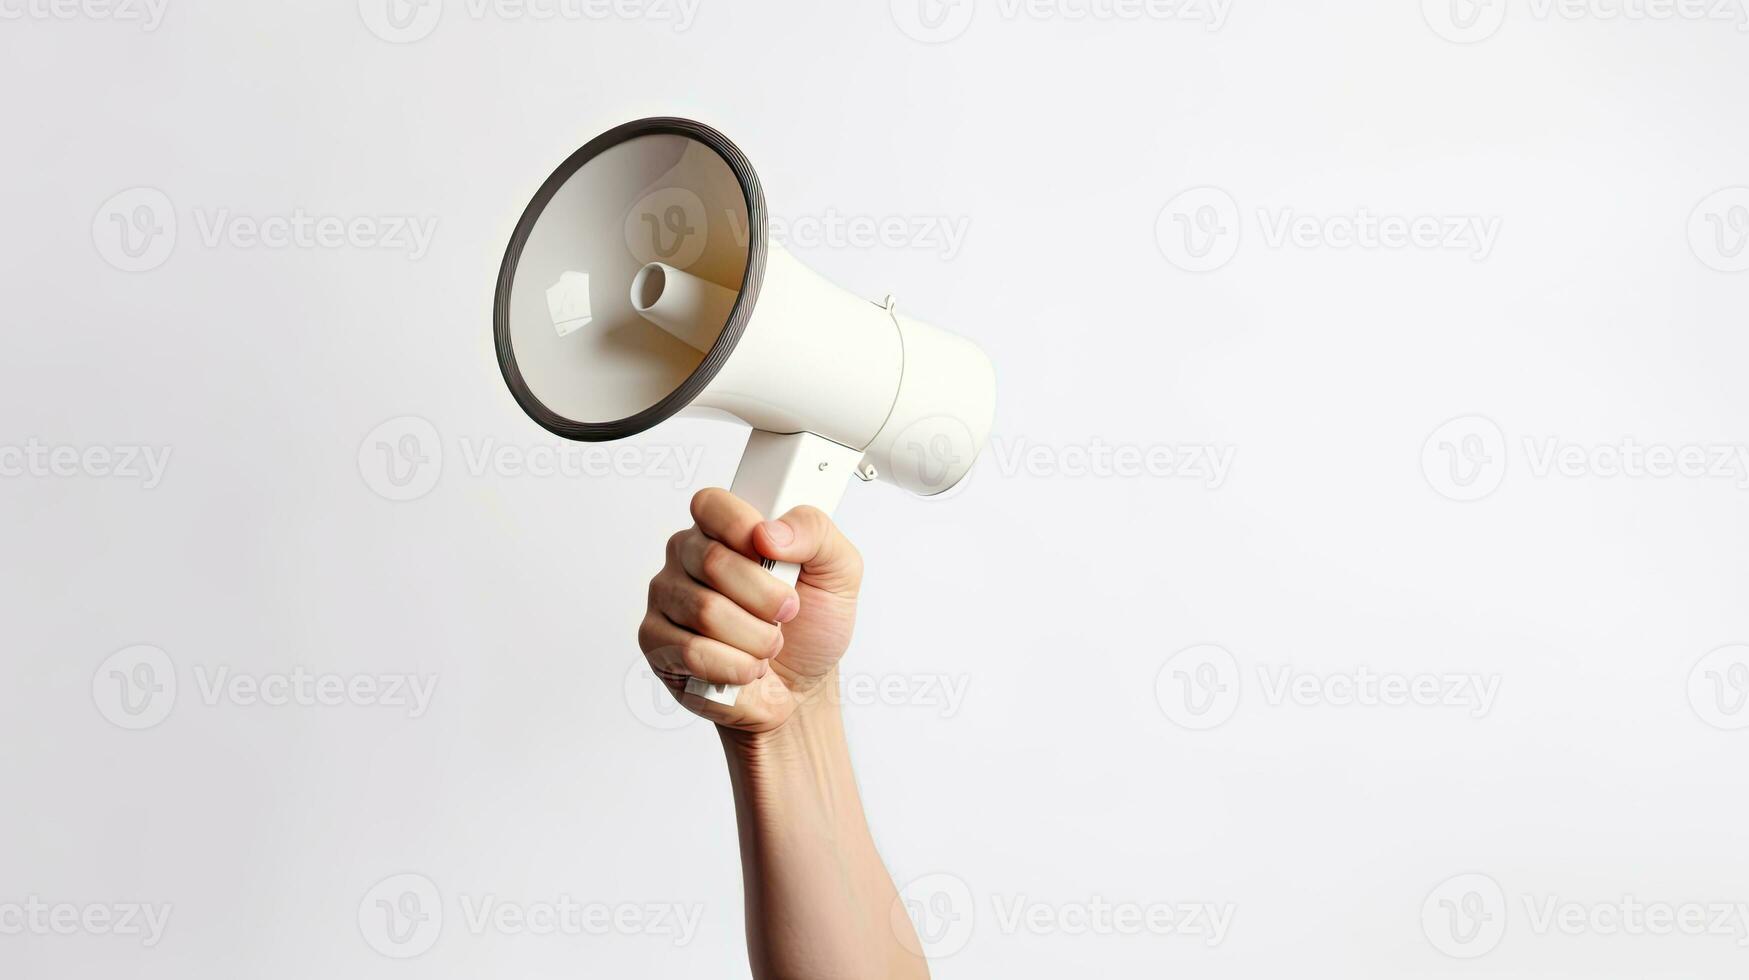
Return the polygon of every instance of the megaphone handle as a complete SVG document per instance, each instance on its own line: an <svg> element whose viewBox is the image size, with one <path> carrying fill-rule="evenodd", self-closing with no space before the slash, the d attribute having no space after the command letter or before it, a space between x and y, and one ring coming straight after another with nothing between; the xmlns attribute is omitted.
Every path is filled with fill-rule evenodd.
<svg viewBox="0 0 1749 980"><path fill-rule="evenodd" d="M778 516L797 506L810 505L830 514L840 501L849 480L860 464L863 453L809 432L778 434L755 429L751 435L730 490L769 518ZM685 691L723 705L733 706L741 689L740 685L713 684L692 676L686 681ZM795 585L800 571L798 564L766 560L761 564L787 585Z"/></svg>

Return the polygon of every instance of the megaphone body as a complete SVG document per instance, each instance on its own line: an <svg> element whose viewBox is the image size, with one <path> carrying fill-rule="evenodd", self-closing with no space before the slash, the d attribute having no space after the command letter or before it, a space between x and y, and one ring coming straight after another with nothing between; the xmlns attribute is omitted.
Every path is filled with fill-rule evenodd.
<svg viewBox="0 0 1749 980"><path fill-rule="evenodd" d="M831 513L851 479L884 481L925 496L949 490L967 474L988 434L994 415L994 369L972 342L910 317L890 299L872 303L839 289L771 241L762 190L747 159L721 133L689 120L662 118L630 122L591 141L554 172L522 216L500 270L493 328L501 370L520 406L545 428L567 438L598 442L632 435L678 414L734 419L754 429L730 490L769 517L806 503ZM732 705L739 688L689 679L688 692ZM792 585L800 569L767 561L766 567Z"/></svg>

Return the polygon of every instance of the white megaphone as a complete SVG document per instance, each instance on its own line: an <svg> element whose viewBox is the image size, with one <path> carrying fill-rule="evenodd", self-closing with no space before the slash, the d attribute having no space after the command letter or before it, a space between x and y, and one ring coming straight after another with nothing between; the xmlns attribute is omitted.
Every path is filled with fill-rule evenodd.
<svg viewBox="0 0 1749 980"><path fill-rule="evenodd" d="M763 192L750 162L726 137L706 125L676 117L630 121L601 135L570 156L542 185L516 226L499 274L494 311L495 348L504 378L519 405L545 429L572 440L603 441L629 437L681 412L734 418L754 428L730 490L770 517L806 503L831 513L851 477L889 482L925 496L950 489L969 471L988 434L994 414L994 368L976 344L897 312L893 303L859 300L812 272L771 241ZM739 688L689 679L686 691L733 705ZM766 561L773 574L794 585L797 565Z"/></svg>

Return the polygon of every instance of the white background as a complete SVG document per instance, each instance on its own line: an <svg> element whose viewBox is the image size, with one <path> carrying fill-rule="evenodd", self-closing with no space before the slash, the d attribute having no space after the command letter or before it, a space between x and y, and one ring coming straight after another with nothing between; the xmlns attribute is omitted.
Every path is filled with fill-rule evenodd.
<svg viewBox="0 0 1749 980"><path fill-rule="evenodd" d="M967 0L949 7L705 1L545 17L447 0L398 36L376 2L167 3L159 23L115 19L99 1L0 0L0 302L0 615L0 972L10 977L725 977L746 971L731 802L716 737L701 722L671 730L633 669L646 583L695 486L728 483L743 436L728 424L677 421L633 440L651 452L703 453L694 481L642 464L600 476L535 476L469 461L491 441L520 453L559 446L512 403L491 353L489 305L502 251L523 205L556 163L594 134L639 115L688 115L721 128L756 162L775 216L798 231L834 220L964 228L964 242L799 240L790 249L844 286L976 339L999 366L998 433L969 486L943 501L855 485L838 515L869 561L861 625L845 670L898 691L848 709L854 753L876 840L937 946L937 976L1728 977L1749 968L1745 912L1716 935L1610 933L1610 907L1749 902L1749 649L1749 629L1748 472L1618 475L1609 448L1749 445L1744 254L1749 180L1749 38L1732 18L1562 16L1528 0L1488 6L1241 0L1209 10ZM370 703L270 706L202 690L218 671L263 680L300 669L319 675L436 677L428 711ZM543 936L471 928L466 912L488 898L524 907L565 897L618 909L677 904L701 915L687 941L651 926ZM1276 239L1275 221L1361 214L1499 222L1491 252ZM1337 691L1359 672L1497 683L1492 704L1349 704L1273 694L1282 669ZM230 231L301 212L381 227L393 215L436 226L424 252L365 238L267 247ZM17 917L31 899L80 908L170 903L160 939L35 928ZM1080 465L1095 447L1207 447L1234 455L1224 481ZM1098 908L1204 904L1233 912L1224 937L1101 928ZM158 725L129 731L110 655L143 644L160 650ZM91 463L31 466L29 447L149 447L172 454L157 484ZM421 875L442 927L397 944L373 902ZM144 204L156 251L129 259L118 228ZM427 460L404 493L378 444ZM1541 922L1551 901L1585 917L1571 933ZM1571 466L1540 467L1548 447L1577 447ZM1011 925L1015 907L1061 917Z"/></svg>

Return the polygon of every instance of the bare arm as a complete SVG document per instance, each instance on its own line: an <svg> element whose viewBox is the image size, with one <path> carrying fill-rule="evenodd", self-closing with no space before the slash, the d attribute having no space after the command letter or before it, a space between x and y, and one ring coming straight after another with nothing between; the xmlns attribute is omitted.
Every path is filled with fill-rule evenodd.
<svg viewBox="0 0 1749 980"><path fill-rule="evenodd" d="M652 583L650 611L640 631L640 642L655 669L686 707L718 724L734 791L742 861L750 961L755 977L818 980L928 977L911 924L896 901L896 889L873 844L856 787L839 708L837 664L849 644L862 572L861 557L823 513L802 507L768 524L748 505L722 490L706 490L693 499L694 527L670 539L667 564ZM688 674L718 683L745 684L735 706L728 708L682 692ZM802 575L793 591L758 566L758 556L800 563Z"/></svg>

